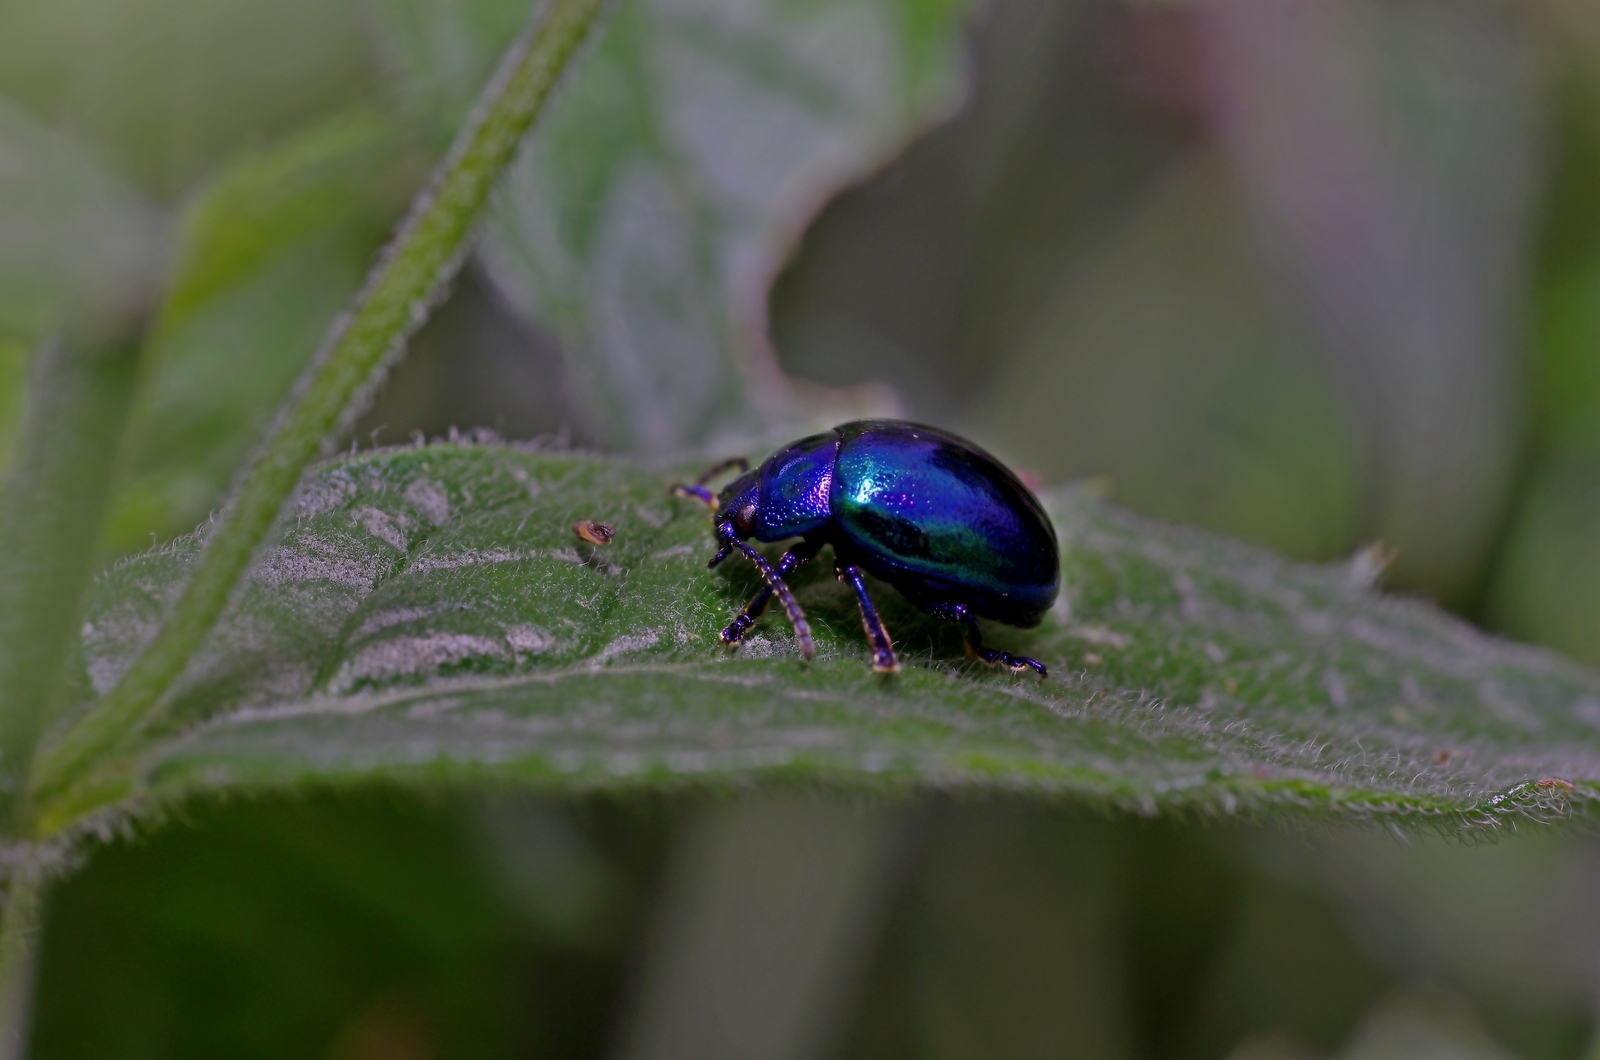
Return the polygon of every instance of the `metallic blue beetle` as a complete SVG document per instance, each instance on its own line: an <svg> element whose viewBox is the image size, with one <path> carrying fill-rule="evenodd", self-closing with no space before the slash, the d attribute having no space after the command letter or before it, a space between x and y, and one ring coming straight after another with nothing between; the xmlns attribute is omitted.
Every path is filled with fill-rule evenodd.
<svg viewBox="0 0 1600 1060"><path fill-rule="evenodd" d="M715 567L737 549L755 564L767 584L721 634L723 643L736 647L776 594L793 626L804 658L816 652L808 622L783 579L831 544L838 579L854 588L878 673L899 669L889 635L868 596L862 570L890 584L927 614L966 625L968 651L985 662L1048 674L1039 661L984 647L976 619L982 617L1021 627L1036 626L1057 595L1060 580L1058 547L1053 527L1037 499L1010 470L970 442L933 428L895 420L856 421L795 442L775 452L753 471L741 457L708 470L695 484L674 486L674 494L699 500L712 509L719 548L708 566ZM774 567L746 541L752 537L764 543L801 538ZM745 472L715 496L704 483L729 466Z"/></svg>

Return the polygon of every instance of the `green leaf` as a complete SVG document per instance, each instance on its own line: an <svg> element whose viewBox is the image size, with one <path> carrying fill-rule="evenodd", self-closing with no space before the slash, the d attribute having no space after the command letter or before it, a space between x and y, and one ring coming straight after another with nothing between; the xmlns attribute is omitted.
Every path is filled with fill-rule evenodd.
<svg viewBox="0 0 1600 1060"><path fill-rule="evenodd" d="M188 531L223 503L229 485L316 348L319 338L359 286L363 274L424 171L392 122L372 111L356 110L321 122L276 145L238 157L188 205L179 226L176 266L149 342L151 369L130 429L130 475L119 494L106 536L108 553L120 556Z"/></svg>
<svg viewBox="0 0 1600 1060"><path fill-rule="evenodd" d="M30 345L48 333L63 312L78 319L86 312L116 318L129 311L141 312L150 298L154 279L162 274L167 233L164 219L150 204L107 171L86 145L69 135L47 127L4 97L0 97L0 242L0 341L11 339Z"/></svg>
<svg viewBox="0 0 1600 1060"><path fill-rule="evenodd" d="M40 736L67 701L68 676L83 601L92 580L94 555L140 362L140 316L117 321L87 310L89 299L79 303L79 315L34 357L17 459L0 478L0 789L7 834L19 831L15 815L25 768ZM34 941L38 932L42 896L40 880L23 871L9 878L0 923L0 1055L23 1056L30 1004Z"/></svg>
<svg viewBox="0 0 1600 1060"><path fill-rule="evenodd" d="M1198 150L1150 185L1147 202L1078 267L1039 270L1037 307L1011 300L965 326L979 337L1026 320L1033 323L997 364L968 345L972 399L958 425L1053 482L1092 474L1110 477L1118 500L1147 515L1200 525L1302 558L1330 559L1358 542L1362 482L1357 447L1327 374L1316 361L1317 338L1274 298L1271 275L1251 240L1249 215L1226 156ZM1074 415L1056 412L1071 394ZM834 357L861 353L847 344Z"/></svg>
<svg viewBox="0 0 1600 1060"><path fill-rule="evenodd" d="M0 470L6 467L18 441L15 434L24 413L25 378L29 351L43 344L65 318L80 326L86 319L121 321L146 313L166 256L167 224L159 211L104 168L90 148L73 136L48 127L7 98L0 96Z"/></svg>
<svg viewBox="0 0 1600 1060"><path fill-rule="evenodd" d="M22 413L28 349L23 342L0 337L0 469L7 468L15 439L16 428Z"/></svg>
<svg viewBox="0 0 1600 1060"><path fill-rule="evenodd" d="M372 272L350 311L336 320L238 488L163 625L113 689L85 712L35 761L30 777L29 802L56 803L63 787L81 780L160 720L168 712L172 682L180 676L225 609L239 581L309 465L339 427L351 419L460 266L482 208L499 175L511 161L561 75L595 25L603 7L600 0L552 0L505 55L474 112Z"/></svg>
<svg viewBox="0 0 1600 1060"><path fill-rule="evenodd" d="M95 551L140 360L139 320L117 329L85 327L81 320L69 334L48 344L35 356L17 462L0 479L0 779L0 787L13 792L52 707L58 707L83 602L95 572Z"/></svg>
<svg viewBox="0 0 1600 1060"><path fill-rule="evenodd" d="M1600 175L1600 76L1577 70L1560 78L1557 166L1552 176L1546 230L1532 284L1530 340L1527 353L1535 419L1530 458L1516 506L1512 509L1488 592L1487 613L1497 628L1556 647L1588 663L1600 662L1600 533L1600 294L1600 214L1591 191Z"/></svg>
<svg viewBox="0 0 1600 1060"><path fill-rule="evenodd" d="M384 114L363 108L334 116L296 134L272 149L247 153L233 162L188 208L181 223L177 267L163 309L162 328L172 328L219 292L246 279L265 262L332 226L353 223L386 230L422 174L414 159L406 158L399 129Z"/></svg>
<svg viewBox="0 0 1600 1060"><path fill-rule="evenodd" d="M706 569L712 541L704 509L668 496L669 474L608 460L511 447L439 444L363 455L325 465L305 485L277 546L263 557L174 692L171 725L121 762L120 787L41 807L46 833L91 810L163 802L199 790L288 786L376 777L422 782L500 780L562 790L733 784L764 777L897 791L920 787L1035 791L1135 809L1228 813L1276 806L1453 828L1586 808L1600 787L1600 677L1547 652L1495 640L1421 602L1385 596L1370 587L1371 565L1304 566L1197 531L1144 521L1070 487L1047 495L1063 547L1065 591L1037 631L990 627L994 642L1039 656L1053 671L1048 682L988 671L963 657L958 630L920 617L890 588L875 590L906 666L892 681L871 675L854 604L819 562L793 580L817 634L819 657L804 665L781 618L769 616L737 655L721 648L716 634L757 585L748 566ZM97 693L110 689L160 622L204 541L198 535L116 567L100 584L84 628L83 682ZM603 550L580 544L570 527L577 518L613 523L617 537Z"/></svg>
<svg viewBox="0 0 1600 1060"><path fill-rule="evenodd" d="M33 112L91 142L111 168L152 196L167 202L182 198L239 150L278 138L318 116L382 94L379 72L361 3L330 0L19 0L5 6L5 33L0 39L0 89Z"/></svg>
<svg viewBox="0 0 1600 1060"><path fill-rule="evenodd" d="M487 844L486 820L450 800L401 800L373 790L360 797L264 800L241 806L195 808L184 823L144 842L100 849L85 870L50 892L34 1019L35 1055L65 1057L231 1056L235 1058L405 1056L496 1057L519 1055L515 1041L549 1040L559 1007L597 994L537 989L549 980L529 978L528 937L539 938L537 921L517 915ZM397 1027L363 1049L334 1042L372 1025ZM573 865L573 854L540 846L560 868ZM594 950L568 949L558 954L590 966Z"/></svg>
<svg viewBox="0 0 1600 1060"><path fill-rule="evenodd" d="M617 447L646 452L680 451L721 438L763 436L774 418L802 416L766 341L766 292L809 221L836 190L878 168L959 99L963 78L960 0L853 0L800 4L776 0L731 5L692 0L627 0L511 172L492 215L485 251L490 273L511 302L561 338L573 399L591 432ZM495 52L513 24L500 14L521 0L445 4L430 0L388 0L379 5L408 88L420 108L449 115L457 84ZM865 395L820 397L824 401L872 401Z"/></svg>

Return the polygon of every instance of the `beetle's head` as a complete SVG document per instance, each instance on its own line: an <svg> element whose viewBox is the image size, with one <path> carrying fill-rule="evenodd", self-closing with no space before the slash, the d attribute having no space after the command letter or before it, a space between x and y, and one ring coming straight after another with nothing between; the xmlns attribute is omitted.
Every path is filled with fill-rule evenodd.
<svg viewBox="0 0 1600 1060"><path fill-rule="evenodd" d="M719 508L716 516L717 522L731 522L740 539L748 539L754 532L759 502L759 469L752 469L739 476L719 493Z"/></svg>

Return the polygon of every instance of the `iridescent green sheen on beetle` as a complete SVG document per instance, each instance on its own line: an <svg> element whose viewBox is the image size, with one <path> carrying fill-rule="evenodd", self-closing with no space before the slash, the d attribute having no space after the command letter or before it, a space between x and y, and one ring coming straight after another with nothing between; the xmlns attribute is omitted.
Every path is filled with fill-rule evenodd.
<svg viewBox="0 0 1600 1060"><path fill-rule="evenodd" d="M784 579L828 544L834 549L836 577L854 588L878 672L899 670L892 643L868 595L862 571L888 582L928 615L965 624L969 652L986 662L1047 675L1039 661L984 647L977 622L980 617L1022 627L1037 625L1060 590L1059 552L1053 527L1038 500L1009 469L971 442L937 429L893 419L851 422L780 448L753 471L742 458L708 470L695 484L674 486L674 493L699 500L712 509L719 548L709 565L714 568L736 550L752 560L767 584L720 636L726 645L737 646L776 594L794 628L804 657L811 658L815 650L808 623ZM773 542L799 537L775 568L746 541ZM731 465L745 471L715 497L704 483Z"/></svg>

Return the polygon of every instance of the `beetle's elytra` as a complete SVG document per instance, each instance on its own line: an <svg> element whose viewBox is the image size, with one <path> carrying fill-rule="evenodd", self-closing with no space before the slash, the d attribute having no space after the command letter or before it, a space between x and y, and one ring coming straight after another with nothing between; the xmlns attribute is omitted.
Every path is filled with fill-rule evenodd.
<svg viewBox="0 0 1600 1060"><path fill-rule="evenodd" d="M695 484L674 486L674 494L699 500L711 509L719 549L708 564L713 568L737 550L754 562L767 584L721 634L723 643L736 647L776 595L794 628L803 655L810 659L816 651L806 618L783 579L831 544L837 578L854 589L878 673L899 670L892 642L867 593L862 570L890 583L926 614L965 625L969 653L986 662L1047 675L1046 667L1036 660L984 647L976 619L982 617L1021 627L1036 626L1057 595L1060 580L1058 547L1053 527L1038 500L1007 467L972 443L936 428L895 420L855 421L784 446L751 471L742 458L709 469ZM799 538L774 568L747 540L768 542ZM731 466L745 472L715 496L704 483Z"/></svg>

